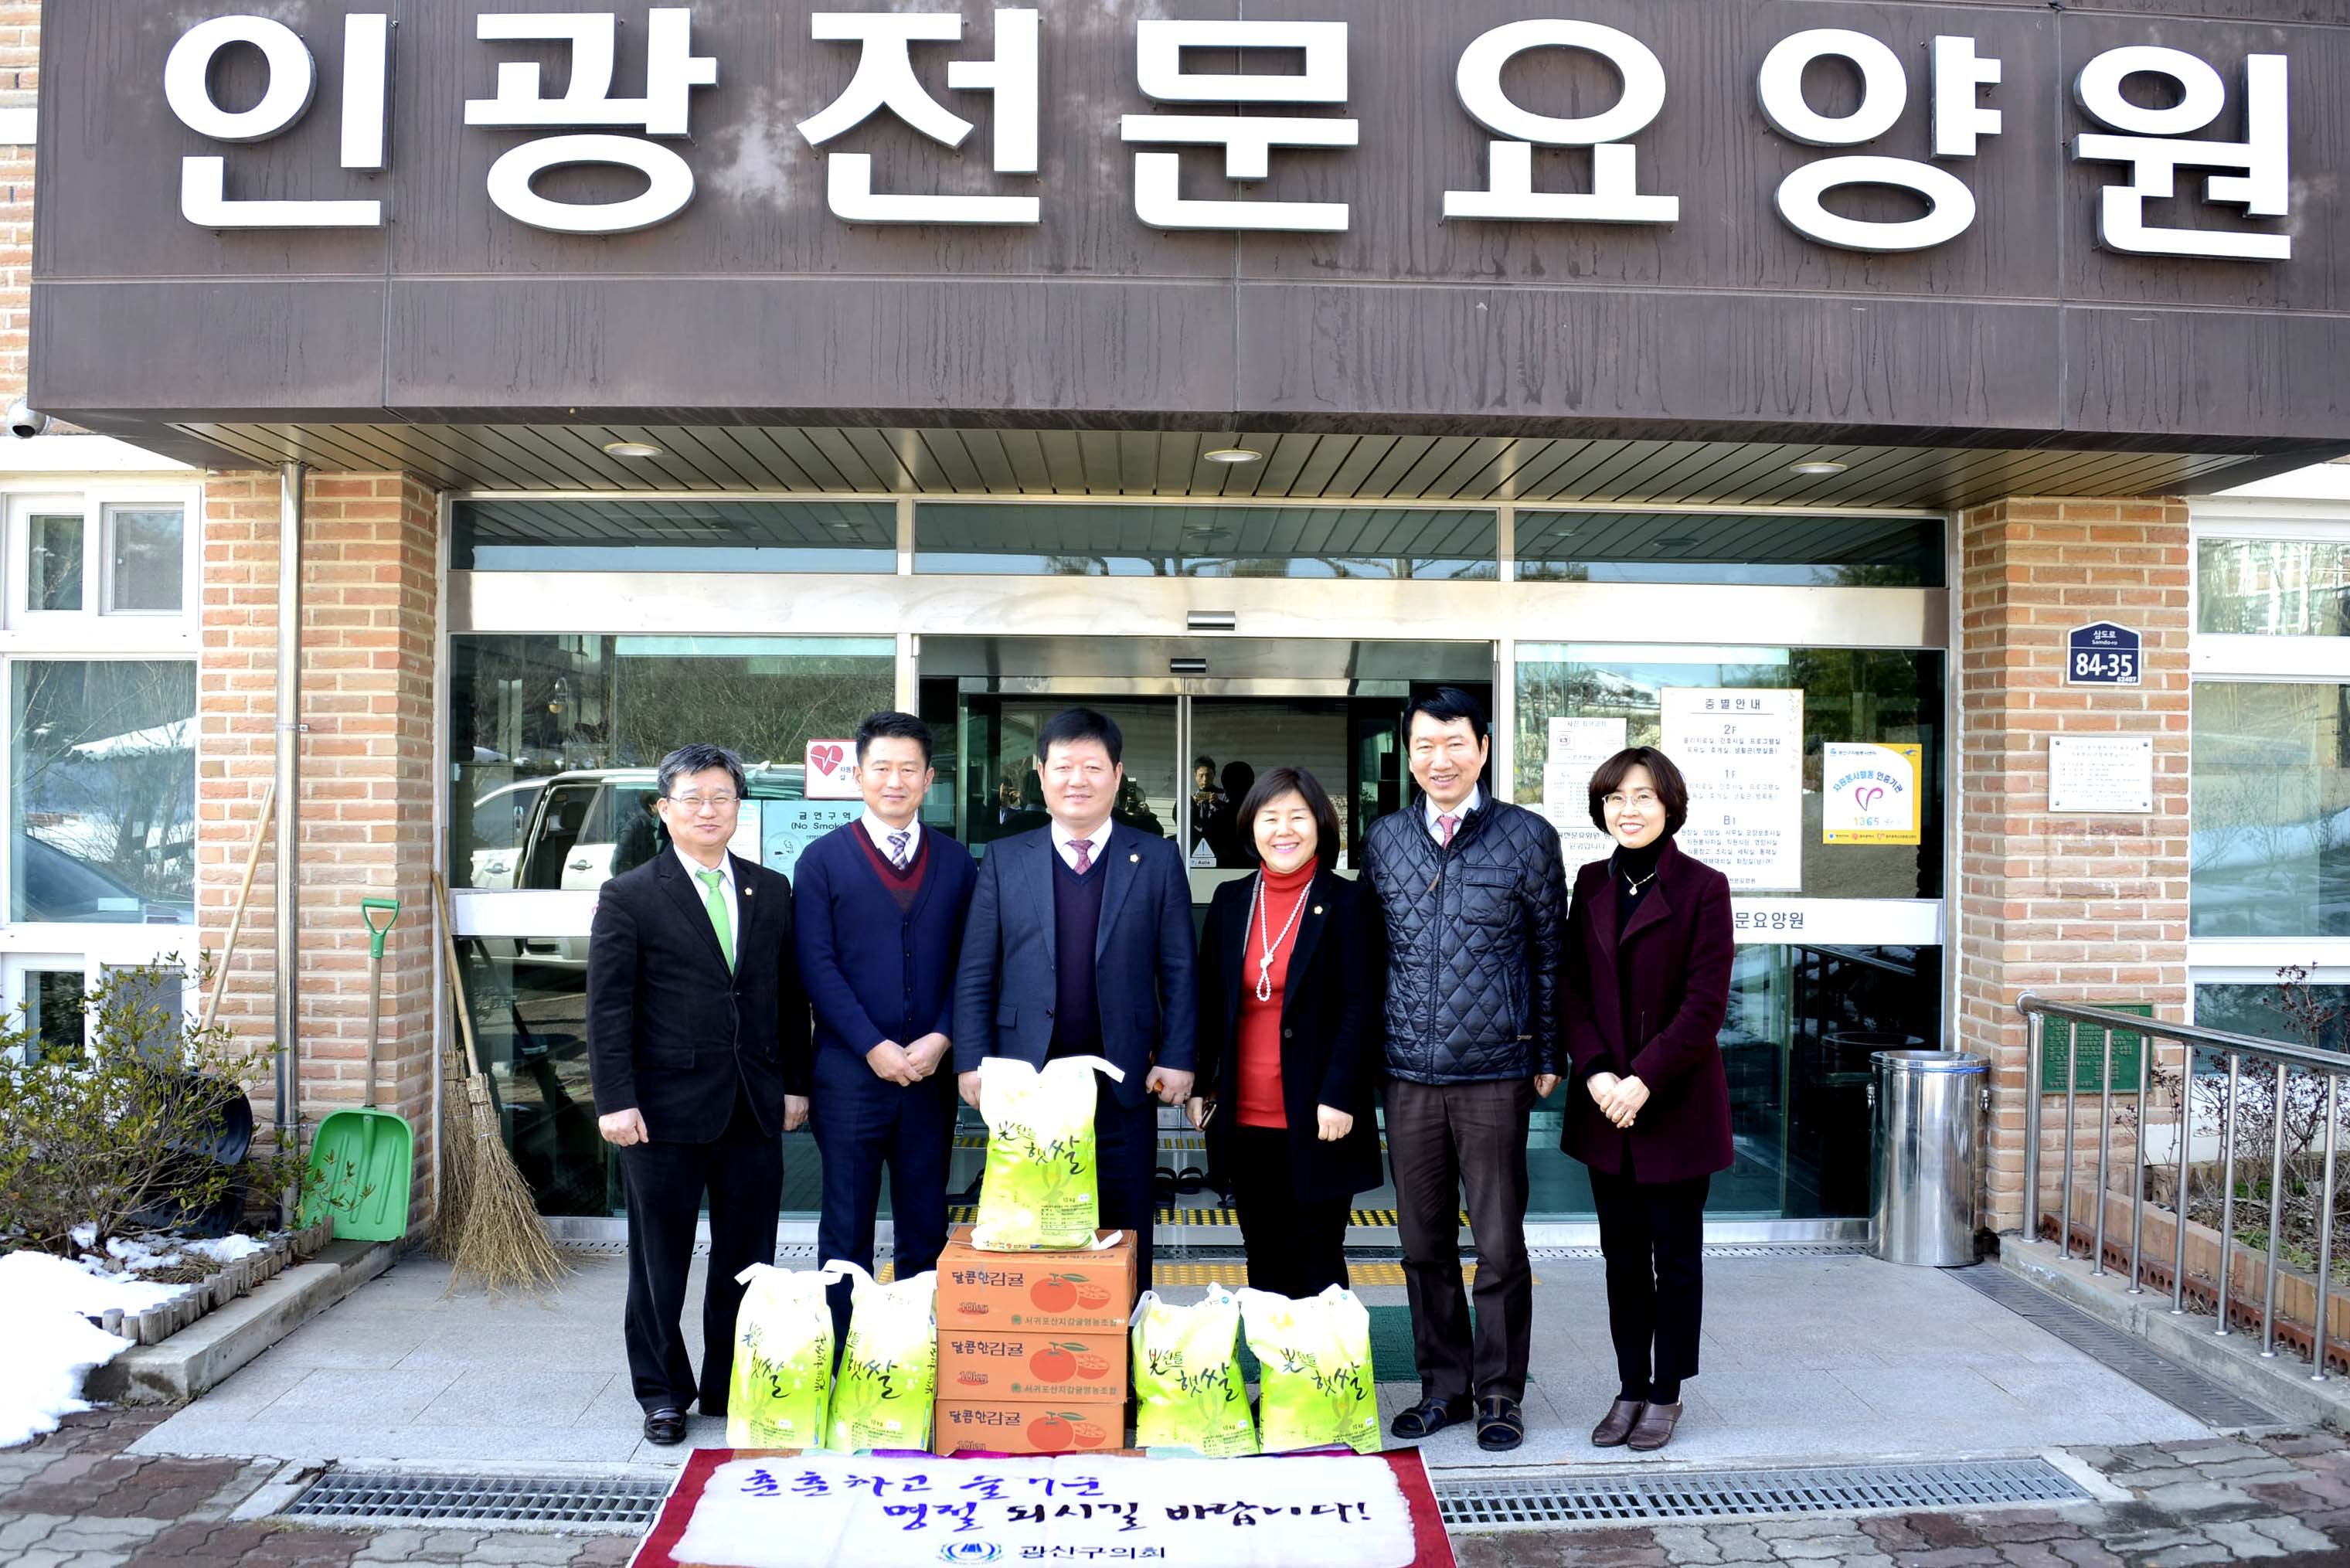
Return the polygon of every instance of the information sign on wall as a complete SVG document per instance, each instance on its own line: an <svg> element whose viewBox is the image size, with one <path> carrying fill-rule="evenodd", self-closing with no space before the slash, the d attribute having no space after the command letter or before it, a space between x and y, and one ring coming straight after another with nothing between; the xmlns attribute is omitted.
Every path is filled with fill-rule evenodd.
<svg viewBox="0 0 2350 1568"><path fill-rule="evenodd" d="M1734 891L1797 890L1801 888L1803 692L1795 689L1668 688L1661 691L1662 748L1682 771L1690 791L1689 819L1679 839L1684 850L1723 872Z"/></svg>
<svg viewBox="0 0 2350 1568"><path fill-rule="evenodd" d="M2107 1031L2107 1027L2043 1015L2042 1090L2045 1093L2064 1093L2069 1064L2076 1093L2097 1093L2106 1082L2107 1058L2111 1059L2111 1085L2114 1092L2136 1094L2138 1085L2145 1036L2134 1031ZM2153 1012L2150 1002L2109 1003L2098 1002L2100 1009L2152 1019Z"/></svg>
<svg viewBox="0 0 2350 1568"><path fill-rule="evenodd" d="M1601 763L1626 747L1627 721L1620 717L1551 717L1548 722L1549 744L1545 756L1542 813L1560 833L1565 863L1570 869L1611 854L1613 846L1607 836L1594 826L1589 815L1589 780Z"/></svg>
<svg viewBox="0 0 2350 1568"><path fill-rule="evenodd" d="M805 796L811 800L861 799L861 793L857 777L857 743L852 740L810 740L806 747Z"/></svg>
<svg viewBox="0 0 2350 1568"><path fill-rule="evenodd" d="M2084 815L2152 813L2153 807L2153 737L2147 735L2059 735L2049 738L2049 811L2055 813Z"/></svg>

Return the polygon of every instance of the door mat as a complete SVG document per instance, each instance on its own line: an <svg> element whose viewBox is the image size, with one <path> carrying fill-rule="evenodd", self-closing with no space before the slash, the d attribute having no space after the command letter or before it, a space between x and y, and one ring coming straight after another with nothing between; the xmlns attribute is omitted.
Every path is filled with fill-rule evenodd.
<svg viewBox="0 0 2350 1568"><path fill-rule="evenodd" d="M633 1562L633 1568L930 1568L936 1564L1073 1561L1097 1563L1149 1562L1166 1568L1454 1568L1455 1561L1420 1455L1412 1449L1366 1457L1348 1454L1215 1459L1114 1455L942 1459L907 1454L853 1457L814 1451L702 1449L691 1456Z"/></svg>

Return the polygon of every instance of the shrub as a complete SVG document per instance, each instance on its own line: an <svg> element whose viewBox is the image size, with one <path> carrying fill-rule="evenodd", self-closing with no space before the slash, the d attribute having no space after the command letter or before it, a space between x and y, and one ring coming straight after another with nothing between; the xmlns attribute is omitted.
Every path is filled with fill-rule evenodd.
<svg viewBox="0 0 2350 1568"><path fill-rule="evenodd" d="M99 1238L172 1227L220 1207L239 1182L270 1192L296 1167L282 1156L225 1167L202 1153L215 1141L224 1107L268 1075L274 1055L267 1045L240 1045L224 1027L202 1028L185 1019L176 1003L182 971L159 964L110 969L82 1002L90 1025L79 1053L49 1050L21 1024L0 1033L0 1248L69 1252L76 1226L92 1225Z"/></svg>

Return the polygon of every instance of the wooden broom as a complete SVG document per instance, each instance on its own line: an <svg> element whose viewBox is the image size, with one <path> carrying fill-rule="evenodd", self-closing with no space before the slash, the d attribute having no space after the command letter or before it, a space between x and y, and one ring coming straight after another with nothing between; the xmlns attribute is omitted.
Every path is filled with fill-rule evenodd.
<svg viewBox="0 0 2350 1568"><path fill-rule="evenodd" d="M444 965L461 1030L467 1072L464 1081L467 1127L451 1143L464 1145L462 1206L450 1205L444 1189L446 1218L435 1247L452 1265L452 1286L467 1274L477 1276L491 1293L512 1286L534 1289L552 1284L572 1271L552 1244L545 1224L501 1135L489 1082L479 1054L457 956L445 888L437 870L431 877L441 924ZM450 1109L454 1097L443 1090L444 1111ZM452 1112L443 1122L460 1119Z"/></svg>

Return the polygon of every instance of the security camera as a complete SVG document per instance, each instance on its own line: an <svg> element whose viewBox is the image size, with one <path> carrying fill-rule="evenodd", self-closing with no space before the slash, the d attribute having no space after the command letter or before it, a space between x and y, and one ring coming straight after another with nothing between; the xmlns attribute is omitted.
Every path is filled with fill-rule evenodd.
<svg viewBox="0 0 2350 1568"><path fill-rule="evenodd" d="M9 433L19 440L30 440L44 434L49 428L51 421L49 416L33 409L26 400L19 398L9 406L6 412L6 421Z"/></svg>

